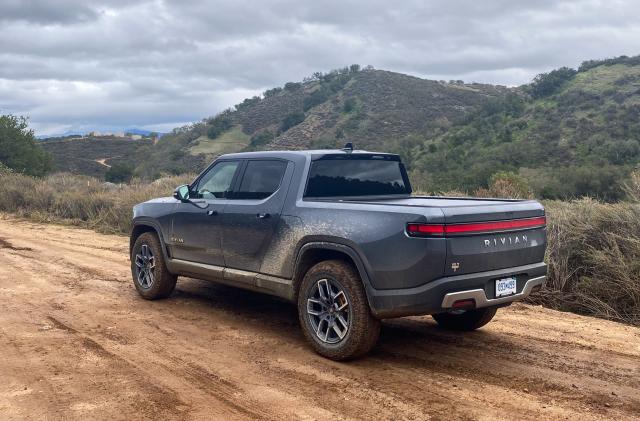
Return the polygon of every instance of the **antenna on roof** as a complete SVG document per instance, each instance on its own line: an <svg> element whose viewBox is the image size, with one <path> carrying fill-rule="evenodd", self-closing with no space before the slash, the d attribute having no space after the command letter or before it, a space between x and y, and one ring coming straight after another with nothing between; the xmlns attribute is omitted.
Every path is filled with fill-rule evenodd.
<svg viewBox="0 0 640 421"><path fill-rule="evenodd" d="M342 149L344 152L349 153L353 152L353 144L350 142L349 142L345 144L345 145Z"/></svg>

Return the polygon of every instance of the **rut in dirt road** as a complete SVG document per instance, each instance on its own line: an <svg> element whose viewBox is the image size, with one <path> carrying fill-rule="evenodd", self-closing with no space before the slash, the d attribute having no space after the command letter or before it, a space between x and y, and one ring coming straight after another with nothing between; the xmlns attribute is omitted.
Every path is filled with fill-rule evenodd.
<svg viewBox="0 0 640 421"><path fill-rule="evenodd" d="M348 363L336 363L317 356L305 342L298 326L295 306L274 298L201 281L180 278L175 293L167 300L149 302L139 298L130 280L127 237L101 235L87 230L32 223L6 217L0 218L0 360L0 419L8 419L260 419L532 419L631 420L640 418L640 329L616 323L519 304L498 311L495 321L479 331L461 334L439 330L429 316L384 321L380 343L368 357Z"/></svg>

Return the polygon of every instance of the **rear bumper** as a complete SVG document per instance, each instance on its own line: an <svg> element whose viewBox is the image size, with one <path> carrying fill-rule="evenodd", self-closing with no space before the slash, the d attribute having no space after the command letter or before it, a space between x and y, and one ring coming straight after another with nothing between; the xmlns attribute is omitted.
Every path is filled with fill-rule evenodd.
<svg viewBox="0 0 640 421"><path fill-rule="evenodd" d="M467 299L474 299L476 308L503 305L526 298L534 288L543 284L546 277L547 267L544 262L535 264L477 273L453 276L441 278L415 288L388 290L378 290L371 288L367 290L370 305L373 313L377 318L387 318L440 313L449 310L455 301ZM517 281L516 294L506 297L495 298L495 280L506 277L515 277Z"/></svg>

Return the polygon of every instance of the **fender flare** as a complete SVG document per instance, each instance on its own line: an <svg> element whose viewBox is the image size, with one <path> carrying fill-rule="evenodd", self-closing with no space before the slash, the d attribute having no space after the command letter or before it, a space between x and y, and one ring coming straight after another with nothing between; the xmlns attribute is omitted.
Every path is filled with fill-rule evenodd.
<svg viewBox="0 0 640 421"><path fill-rule="evenodd" d="M343 244L330 241L311 241L302 245L298 250L296 257L294 268L294 280L297 273L301 258L308 250L320 249L337 251L349 256L354 263L357 271L363 283L369 306L373 311L372 301L371 296L374 289L371 283L370 277L364 261L360 255L355 249L348 245Z"/></svg>
<svg viewBox="0 0 640 421"><path fill-rule="evenodd" d="M141 226L147 226L153 229L160 241L164 259L166 263L170 261L167 249L167 244L164 239L161 227L159 223L153 219L141 218L133 221L132 227L130 231L130 238L129 255L131 258L131 251L133 247L132 235L136 227Z"/></svg>

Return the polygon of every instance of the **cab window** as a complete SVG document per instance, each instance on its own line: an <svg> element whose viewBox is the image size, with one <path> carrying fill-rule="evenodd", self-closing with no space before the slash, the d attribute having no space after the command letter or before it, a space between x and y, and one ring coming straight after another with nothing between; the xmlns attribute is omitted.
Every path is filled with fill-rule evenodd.
<svg viewBox="0 0 640 421"><path fill-rule="evenodd" d="M266 198L272 195L279 187L286 169L287 162L279 160L250 160L247 164L243 177L237 192L234 192L232 199L251 199L258 200Z"/></svg>
<svg viewBox="0 0 640 421"><path fill-rule="evenodd" d="M216 164L206 173L200 178L194 191L196 197L206 199L218 199L227 198L231 189L233 180L240 163L239 161L224 161Z"/></svg>

